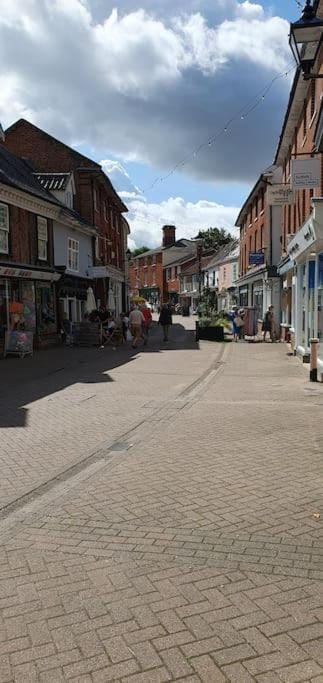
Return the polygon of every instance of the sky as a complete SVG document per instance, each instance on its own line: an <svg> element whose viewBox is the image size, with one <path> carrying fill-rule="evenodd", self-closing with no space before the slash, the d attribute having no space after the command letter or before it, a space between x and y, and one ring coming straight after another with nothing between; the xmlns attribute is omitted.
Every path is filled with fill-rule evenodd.
<svg viewBox="0 0 323 683"><path fill-rule="evenodd" d="M272 163L287 102L294 66L288 43L289 22L297 19L301 13L296 0L121 0L117 3L108 0L0 0L0 121L5 128L19 118L24 117L100 163L129 209L127 216L131 227L130 248L146 245L152 248L160 243L162 224L172 223L177 226L177 237L194 237L200 229L217 226L235 233L234 223L241 205L261 171Z"/></svg>

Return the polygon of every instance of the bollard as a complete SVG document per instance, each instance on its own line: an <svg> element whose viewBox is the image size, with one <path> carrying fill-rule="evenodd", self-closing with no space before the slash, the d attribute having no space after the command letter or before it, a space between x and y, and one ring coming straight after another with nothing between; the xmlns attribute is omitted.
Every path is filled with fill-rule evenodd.
<svg viewBox="0 0 323 683"><path fill-rule="evenodd" d="M317 369L318 349L318 345L319 341L317 338L314 338L310 339L310 381L313 382L317 382Z"/></svg>

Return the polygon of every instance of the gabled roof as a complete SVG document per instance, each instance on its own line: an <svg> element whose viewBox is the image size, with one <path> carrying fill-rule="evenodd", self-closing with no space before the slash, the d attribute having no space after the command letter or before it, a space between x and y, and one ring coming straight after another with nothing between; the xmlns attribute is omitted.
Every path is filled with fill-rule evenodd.
<svg viewBox="0 0 323 683"><path fill-rule="evenodd" d="M113 197L121 212L127 212L128 210L116 191L107 175L103 170L100 164L87 157L65 143L59 140L30 122L28 120L21 118L6 129L5 133L8 135L13 134L16 130L18 134L19 129L28 130L28 128L40 134L43 138L47 139L49 144L55 145L59 146L67 151L74 161L68 171L77 170L80 172L85 172L96 173L102 182L108 189Z"/></svg>
<svg viewBox="0 0 323 683"><path fill-rule="evenodd" d="M220 249L214 257L210 260L208 264L208 268L212 268L214 266L220 265L225 262L238 257L239 253L239 240L235 239Z"/></svg>
<svg viewBox="0 0 323 683"><path fill-rule="evenodd" d="M34 174L41 186L45 189L49 191L62 191L66 190L67 185L71 175L70 173L37 173Z"/></svg>
<svg viewBox="0 0 323 683"><path fill-rule="evenodd" d="M60 206L60 202L52 195L47 190L43 189L34 176L33 171L29 163L8 151L5 146L0 145L0 182L11 186L23 191L57 206Z"/></svg>
<svg viewBox="0 0 323 683"><path fill-rule="evenodd" d="M197 245L195 241L185 239L181 239L176 241L174 245L168 247L163 250L163 267L172 265L184 263L184 262L193 258L196 254Z"/></svg>

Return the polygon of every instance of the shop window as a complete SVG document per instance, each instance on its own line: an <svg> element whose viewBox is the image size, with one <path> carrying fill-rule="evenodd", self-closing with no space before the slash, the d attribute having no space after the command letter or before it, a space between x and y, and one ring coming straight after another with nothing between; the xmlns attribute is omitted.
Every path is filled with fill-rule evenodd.
<svg viewBox="0 0 323 683"><path fill-rule="evenodd" d="M44 283L36 282L36 298L37 320L37 330L39 334L44 336L52 334L56 332L55 300L53 287Z"/></svg>
<svg viewBox="0 0 323 683"><path fill-rule="evenodd" d="M38 259L44 261L48 261L48 224L47 219L37 215L37 235L38 255Z"/></svg>
<svg viewBox="0 0 323 683"><path fill-rule="evenodd" d="M9 254L9 209L7 205L0 203L0 253Z"/></svg>
<svg viewBox="0 0 323 683"><path fill-rule="evenodd" d="M79 241L76 240L72 238L68 238L68 269L72 271L78 272L79 270Z"/></svg>

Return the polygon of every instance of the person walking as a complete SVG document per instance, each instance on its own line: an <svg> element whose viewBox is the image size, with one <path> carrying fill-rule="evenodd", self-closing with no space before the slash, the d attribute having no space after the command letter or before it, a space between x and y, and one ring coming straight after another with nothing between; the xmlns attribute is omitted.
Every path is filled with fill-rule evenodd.
<svg viewBox="0 0 323 683"><path fill-rule="evenodd" d="M170 306L167 304L163 304L160 314L159 319L159 323L163 328L164 338L164 342L168 342L169 334L169 328L172 324L172 316Z"/></svg>
<svg viewBox="0 0 323 683"><path fill-rule="evenodd" d="M152 321L152 316L151 311L148 307L146 303L144 303L141 308L141 311L144 318L143 329L143 333L144 345L146 345L148 341L149 332Z"/></svg>
<svg viewBox="0 0 323 683"><path fill-rule="evenodd" d="M274 307L270 304L264 318L262 327L263 335L263 341L266 342L266 338L268 332L270 337L271 342L274 342L275 338L274 327Z"/></svg>
<svg viewBox="0 0 323 683"><path fill-rule="evenodd" d="M141 311L136 307L130 312L129 319L129 324L131 333L133 337L132 348L137 348L137 345L140 338L142 338L142 330L145 319Z"/></svg>
<svg viewBox="0 0 323 683"><path fill-rule="evenodd" d="M243 321L241 317L237 308L235 308L233 312L232 320L233 332L233 338L235 342L238 342L240 337L240 331L243 325Z"/></svg>

